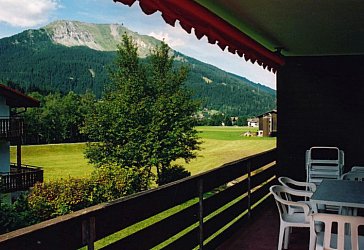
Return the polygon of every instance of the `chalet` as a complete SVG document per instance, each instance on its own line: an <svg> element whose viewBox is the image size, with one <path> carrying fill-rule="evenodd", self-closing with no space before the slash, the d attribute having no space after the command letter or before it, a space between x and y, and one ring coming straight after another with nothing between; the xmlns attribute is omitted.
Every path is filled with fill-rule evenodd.
<svg viewBox="0 0 364 250"><path fill-rule="evenodd" d="M259 118L249 118L248 117L247 122L248 127L258 127L259 125Z"/></svg>
<svg viewBox="0 0 364 250"><path fill-rule="evenodd" d="M39 101L25 95L18 91L1 84L0 85L0 174L1 186L0 193L8 193L25 190L34 185L38 181L43 181L43 170L33 167L22 165L21 160L21 151L22 137L24 133L24 124L23 119L19 114L25 111L29 107L39 107ZM10 163L10 144L16 145L17 154L17 161L13 164ZM15 108L17 108L18 113L16 113Z"/></svg>
<svg viewBox="0 0 364 250"><path fill-rule="evenodd" d="M258 136L261 136L268 137L266 136L275 137L277 133L277 110L274 110L267 112L258 116L259 124Z"/></svg>
<svg viewBox="0 0 364 250"><path fill-rule="evenodd" d="M269 187L277 182L277 176L287 176L297 180L306 180L305 153L310 147L319 145L336 146L345 152L345 171L355 165L364 165L363 146L364 130L357 130L354 137L342 131L352 131L353 123L357 127L364 127L363 111L364 103L364 1L351 0L291 1L187 0L113 0L129 6L138 3L145 14L157 13L169 24L174 26L177 20L186 32L195 34L199 40L206 35L208 42L277 73L277 107L280 111L277 122L279 132L276 149L271 150L226 164L218 168L148 191L109 203L82 210L50 221L0 236L0 249L77 249L85 246L94 250L94 242L147 219L184 204L182 209L163 218L159 221L110 244L107 249L150 249L154 247L173 249L277 249L279 225L278 213L269 192ZM290 249L308 249L308 242L306 233L290 237ZM227 184L237 179L237 183L228 187Z"/></svg>

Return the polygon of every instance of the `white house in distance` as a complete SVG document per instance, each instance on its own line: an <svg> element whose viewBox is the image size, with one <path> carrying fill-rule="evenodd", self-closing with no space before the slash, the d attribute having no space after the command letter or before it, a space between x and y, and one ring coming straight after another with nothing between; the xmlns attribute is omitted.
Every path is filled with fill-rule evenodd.
<svg viewBox="0 0 364 250"><path fill-rule="evenodd" d="M39 101L5 85L0 84L0 188L1 186L0 193L7 193L25 190L34 185L36 181L43 181L43 171L38 168L34 168L27 166L22 166L21 161L21 149L22 137L24 133L24 125L22 117L18 115L25 111L29 107L39 107L40 103ZM10 144L16 145L17 149L17 163L12 165L10 162ZM12 112L14 108L18 108L17 113Z"/></svg>
<svg viewBox="0 0 364 250"><path fill-rule="evenodd" d="M249 118L248 117L247 122L248 127L258 127L259 125L259 118Z"/></svg>

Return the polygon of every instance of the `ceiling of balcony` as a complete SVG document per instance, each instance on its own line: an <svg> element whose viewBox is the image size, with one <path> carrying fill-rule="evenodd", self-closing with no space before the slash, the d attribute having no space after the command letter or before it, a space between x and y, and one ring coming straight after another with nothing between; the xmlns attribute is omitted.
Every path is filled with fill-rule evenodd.
<svg viewBox="0 0 364 250"><path fill-rule="evenodd" d="M324 0L320 1L314 0L253 0L249 1L229 0L194 0L242 31L272 51L276 48L283 48L282 54L288 56L311 55L353 55L364 54L364 1L360 0Z"/></svg>

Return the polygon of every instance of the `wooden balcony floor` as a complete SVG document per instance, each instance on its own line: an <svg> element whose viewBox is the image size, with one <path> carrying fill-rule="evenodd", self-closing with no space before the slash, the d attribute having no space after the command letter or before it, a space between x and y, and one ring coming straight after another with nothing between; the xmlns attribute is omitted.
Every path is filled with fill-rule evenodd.
<svg viewBox="0 0 364 250"><path fill-rule="evenodd" d="M272 201L271 205L262 211L243 228L238 231L233 235L218 248L220 250L238 249L251 250L277 250L279 230L279 214L276 206ZM309 228L294 228L290 237L289 250L307 250L309 247Z"/></svg>

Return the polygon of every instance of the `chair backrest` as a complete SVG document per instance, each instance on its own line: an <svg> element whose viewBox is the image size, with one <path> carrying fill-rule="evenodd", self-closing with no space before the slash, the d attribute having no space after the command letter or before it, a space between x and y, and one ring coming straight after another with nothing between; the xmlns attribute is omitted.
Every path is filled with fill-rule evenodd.
<svg viewBox="0 0 364 250"><path fill-rule="evenodd" d="M323 147L312 147L306 151L306 160L307 182L313 182L319 185L323 179L340 179L343 171L344 161L344 152L336 147Z"/></svg>
<svg viewBox="0 0 364 250"><path fill-rule="evenodd" d="M273 196L275 199L281 219L289 212L289 206L297 206L302 207L305 217L305 221L308 222L310 221L309 215L310 213L310 209L308 205L303 203L291 201L286 197L296 196L305 197L309 196L308 192L304 191L294 190L290 188L284 186L276 185L275 185L270 187L270 192Z"/></svg>
<svg viewBox="0 0 364 250"><path fill-rule="evenodd" d="M349 172L348 172L342 175L342 179L344 180L357 181L364 181L364 172L362 171L351 171Z"/></svg>
<svg viewBox="0 0 364 250"><path fill-rule="evenodd" d="M364 225L364 217L340 215L336 214L330 214L318 213L312 215L312 218L310 232L310 241L317 239L317 234L315 230L315 223L323 222L325 229L323 239L323 249L328 250L342 249L346 249L359 250L358 230L358 226ZM337 240L331 238L336 237L332 232L333 223L337 224ZM350 230L350 237L345 237L345 228ZM336 242L336 246L331 246L332 242ZM351 246L351 248L345 248L345 244L347 246ZM344 242L349 241L351 242Z"/></svg>
<svg viewBox="0 0 364 250"><path fill-rule="evenodd" d="M364 166L354 166L351 168L351 172L358 171L363 171L364 173Z"/></svg>
<svg viewBox="0 0 364 250"><path fill-rule="evenodd" d="M288 187L293 189L310 191L311 192L315 192L316 190L316 185L313 183L306 182L302 182L291 179L292 178L281 176L283 177L279 177L278 180L283 186Z"/></svg>

